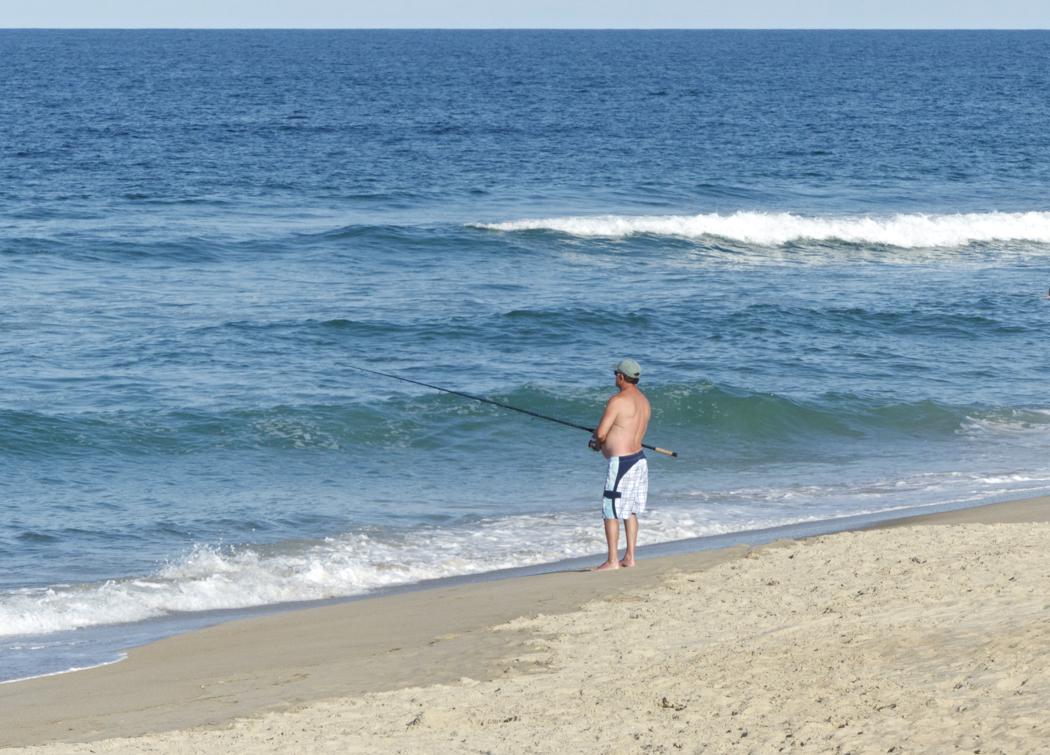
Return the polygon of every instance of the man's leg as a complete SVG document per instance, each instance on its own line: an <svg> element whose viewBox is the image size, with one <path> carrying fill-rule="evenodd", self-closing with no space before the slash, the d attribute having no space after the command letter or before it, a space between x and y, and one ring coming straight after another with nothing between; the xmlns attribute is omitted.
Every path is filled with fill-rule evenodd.
<svg viewBox="0 0 1050 755"><path fill-rule="evenodd" d="M609 519L604 519L605 532L608 544L609 554L606 562L593 570L605 570L616 569L620 567L618 556L619 519L613 518Z"/></svg>
<svg viewBox="0 0 1050 755"><path fill-rule="evenodd" d="M638 528L638 522L637 515L632 514L630 518L624 521L624 526L626 535L627 545L624 558L618 563L624 567L633 567L635 564L635 550Z"/></svg>

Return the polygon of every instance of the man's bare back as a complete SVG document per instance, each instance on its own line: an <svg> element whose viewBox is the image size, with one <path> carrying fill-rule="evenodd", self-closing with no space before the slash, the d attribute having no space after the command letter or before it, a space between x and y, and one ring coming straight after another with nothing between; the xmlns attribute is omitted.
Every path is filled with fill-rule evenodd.
<svg viewBox="0 0 1050 755"><path fill-rule="evenodd" d="M642 441L646 432L651 411L649 402L636 385L625 381L620 377L616 383L621 392L610 398L595 436L600 442L600 448L605 458L633 454L642 450Z"/></svg>

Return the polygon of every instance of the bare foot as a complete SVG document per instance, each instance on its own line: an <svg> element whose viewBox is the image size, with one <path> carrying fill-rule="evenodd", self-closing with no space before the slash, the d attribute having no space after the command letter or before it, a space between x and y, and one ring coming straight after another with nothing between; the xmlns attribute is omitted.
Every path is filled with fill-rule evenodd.
<svg viewBox="0 0 1050 755"><path fill-rule="evenodd" d="M613 570L620 568L620 563L611 560L607 560L606 562L592 570L593 571Z"/></svg>
<svg viewBox="0 0 1050 755"><path fill-rule="evenodd" d="M632 558L629 559L626 557L619 562L619 566L626 568L635 566L635 560Z"/></svg>

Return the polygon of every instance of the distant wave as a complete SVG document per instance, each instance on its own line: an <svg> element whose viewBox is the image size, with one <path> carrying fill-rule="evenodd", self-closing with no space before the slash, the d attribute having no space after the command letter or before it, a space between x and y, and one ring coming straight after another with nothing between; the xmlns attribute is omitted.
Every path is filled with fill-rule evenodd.
<svg viewBox="0 0 1050 755"><path fill-rule="evenodd" d="M511 417L505 410L409 387L412 393L359 403L212 411L187 407L168 412L72 413L52 415L37 412L0 410L0 453L11 459L56 459L102 452L130 457L154 454L169 456L250 450L338 452L358 452L368 447L387 449L411 444L430 449L435 434L457 433L461 444L475 443L477 451L492 443ZM865 399L847 394L828 394L808 401L774 393L754 392L703 381L654 385L646 389L661 431L689 444L701 435L707 447L778 449L782 452L823 443L840 444L843 438L914 436L951 441L977 421L989 432L1037 431L1041 436L1050 431L1050 409L1025 407L961 405L928 401L906 402ZM527 385L504 393L478 393L520 409L585 424L602 395L588 388L555 393ZM928 319L920 324L929 331L955 336L967 331L954 331ZM879 324L876 314L857 309L838 316L867 318ZM770 306L767 317L777 318L782 310ZM968 322L971 333L978 326Z"/></svg>
<svg viewBox="0 0 1050 755"><path fill-rule="evenodd" d="M997 212L946 215L900 214L885 216L809 217L785 213L739 212L731 214L703 214L688 216L578 216L471 225L478 228L507 232L541 230L560 232L582 237L622 237L640 234L694 238L710 237L766 246L776 246L799 241L837 241L860 244L877 244L905 248L954 247L976 242L1003 241L1026 241L1050 243L1050 212L1002 213Z"/></svg>

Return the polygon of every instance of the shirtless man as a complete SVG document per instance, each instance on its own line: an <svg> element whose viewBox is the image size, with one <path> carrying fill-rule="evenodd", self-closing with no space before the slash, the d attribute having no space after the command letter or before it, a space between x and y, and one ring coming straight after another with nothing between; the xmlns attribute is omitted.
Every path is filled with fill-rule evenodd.
<svg viewBox="0 0 1050 755"><path fill-rule="evenodd" d="M616 383L619 393L610 398L598 428L593 432L589 447L602 453L609 461L603 504L603 517L609 552L607 561L594 570L609 570L621 567L633 567L638 526L637 515L644 512L648 486L647 462L641 445L650 416L650 404L637 386L641 371L639 364L631 359L625 359L614 367ZM624 520L627 544L625 555L621 561L618 557L619 521Z"/></svg>

